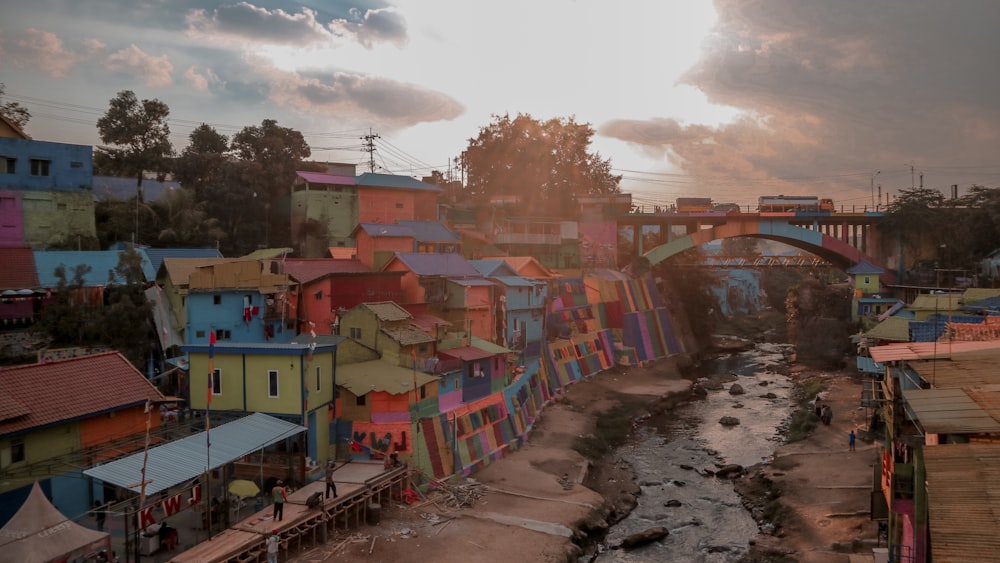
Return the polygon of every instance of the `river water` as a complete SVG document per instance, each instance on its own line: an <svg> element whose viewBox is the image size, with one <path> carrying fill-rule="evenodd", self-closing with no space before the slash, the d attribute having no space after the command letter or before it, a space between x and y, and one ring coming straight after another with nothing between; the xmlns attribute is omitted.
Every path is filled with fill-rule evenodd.
<svg viewBox="0 0 1000 563"><path fill-rule="evenodd" d="M793 411L792 384L787 377L776 372L774 368L783 362L786 345L758 344L755 349L706 361L698 371L709 378L730 375L733 380L723 383L721 390L709 390L705 399L692 401L660 420L652 419L638 429L630 442L616 451L616 457L631 464L642 491L636 507L625 519L611 527L598 554L589 559L599 563L622 562L696 562L713 563L734 562L747 552L750 542L759 534L758 526L743 506L730 481L705 473L726 464L753 465L768 459L782 440L781 429ZM630 551L608 547L618 545L626 536L657 526L665 527L670 534L661 540ZM725 415L740 419L740 425L726 427L718 422ZM729 393L732 383L739 383L745 391L741 396Z"/></svg>

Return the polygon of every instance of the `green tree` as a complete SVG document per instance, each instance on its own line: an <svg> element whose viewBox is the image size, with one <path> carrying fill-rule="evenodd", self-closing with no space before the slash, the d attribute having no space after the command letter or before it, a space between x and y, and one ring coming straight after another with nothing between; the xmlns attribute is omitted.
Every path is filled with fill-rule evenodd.
<svg viewBox="0 0 1000 563"><path fill-rule="evenodd" d="M144 294L145 278L142 269L142 256L131 247L119 253L119 261L114 270L109 272L104 307L101 308L95 328L95 337L98 342L119 351L139 369L142 370L153 348L155 331L152 322L152 306Z"/></svg>
<svg viewBox="0 0 1000 563"><path fill-rule="evenodd" d="M219 229L219 220L208 216L204 209L204 204L196 203L194 190L182 187L177 189L170 189L163 198L150 204L151 209L155 214L160 228L155 238L159 244L176 246L212 246L226 235Z"/></svg>
<svg viewBox="0 0 1000 563"><path fill-rule="evenodd" d="M133 91L123 90L110 102L108 111L96 122L102 142L112 145L99 147L94 159L108 169L136 178L138 203L143 201L142 184L144 173L150 171L160 173L165 173L173 148L169 140L169 127L167 121L169 109L165 103L156 99L139 101Z"/></svg>
<svg viewBox="0 0 1000 563"><path fill-rule="evenodd" d="M187 189L193 190L196 194L206 186L218 182L221 175L221 171L228 161L229 139L207 124L200 124L189 136L189 144L174 161L173 166L174 178Z"/></svg>
<svg viewBox="0 0 1000 563"><path fill-rule="evenodd" d="M238 191L247 192L256 199L243 200L247 206L252 202L255 209L250 212L253 218L261 217L265 220L263 241L265 245L289 246L291 242L289 223L290 207L289 188L303 161L311 155L311 150L301 133L293 129L279 126L276 120L264 119L259 126L247 126L233 136L229 147L244 164L235 174L231 170L227 174L227 183ZM242 178L243 185L237 189L231 182L237 176Z"/></svg>
<svg viewBox="0 0 1000 563"><path fill-rule="evenodd" d="M519 114L512 120L509 115L495 116L491 124L481 128L477 137L470 140L464 158L468 172L467 190L472 197L483 201L498 195L512 195L520 198L522 212L529 214L550 214L563 216L575 207L572 202L576 196L618 193L621 176L612 175L610 161L588 151L594 129L588 124L577 124L573 118L539 121L526 114Z"/></svg>
<svg viewBox="0 0 1000 563"><path fill-rule="evenodd" d="M0 113L19 127L23 129L31 118L30 112L23 106L17 102L12 101L4 102L5 88L5 84L0 82Z"/></svg>
<svg viewBox="0 0 1000 563"><path fill-rule="evenodd" d="M96 319L96 308L79 303L75 298L83 289L85 276L93 269L89 265L79 264L69 273L64 265L59 265L53 273L58 281L51 299L40 312L35 323L32 327L33 332L46 338L50 344L60 346L71 346L89 344L94 340L94 323Z"/></svg>

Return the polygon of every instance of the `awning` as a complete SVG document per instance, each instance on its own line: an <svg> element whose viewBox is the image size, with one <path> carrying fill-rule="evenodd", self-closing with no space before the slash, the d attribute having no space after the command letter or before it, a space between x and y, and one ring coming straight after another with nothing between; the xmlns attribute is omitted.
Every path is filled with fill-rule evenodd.
<svg viewBox="0 0 1000 563"><path fill-rule="evenodd" d="M261 413L254 413L243 418L209 429L210 448L204 431L148 450L148 460L146 464L146 494L150 495L201 476L208 470L217 468L239 459L264 447L306 431L305 427ZM84 470L83 474L140 494L144 453L137 453L127 457Z"/></svg>

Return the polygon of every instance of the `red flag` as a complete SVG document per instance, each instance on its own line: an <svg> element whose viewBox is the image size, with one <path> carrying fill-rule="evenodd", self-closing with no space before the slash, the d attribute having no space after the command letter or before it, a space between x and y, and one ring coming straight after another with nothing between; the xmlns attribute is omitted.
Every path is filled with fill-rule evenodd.
<svg viewBox="0 0 1000 563"><path fill-rule="evenodd" d="M210 336L208 357L208 367L207 390L207 404L211 405L212 395L214 385L214 346L216 342L216 336L214 331L210 331Z"/></svg>

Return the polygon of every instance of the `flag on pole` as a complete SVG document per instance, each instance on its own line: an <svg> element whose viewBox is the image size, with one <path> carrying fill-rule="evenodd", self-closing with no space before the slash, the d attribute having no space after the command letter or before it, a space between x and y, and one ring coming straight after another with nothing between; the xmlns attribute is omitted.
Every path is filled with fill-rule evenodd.
<svg viewBox="0 0 1000 563"><path fill-rule="evenodd" d="M207 404L211 404L213 388L214 388L214 346L216 342L216 336L213 330L210 334L210 338L208 356L208 367L207 390Z"/></svg>

